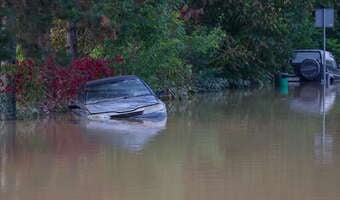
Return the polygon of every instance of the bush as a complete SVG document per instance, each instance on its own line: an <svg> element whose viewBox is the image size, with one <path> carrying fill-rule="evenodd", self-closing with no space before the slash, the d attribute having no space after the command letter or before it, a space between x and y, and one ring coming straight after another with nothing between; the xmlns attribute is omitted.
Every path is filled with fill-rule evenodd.
<svg viewBox="0 0 340 200"><path fill-rule="evenodd" d="M193 75L193 71L199 71L196 62L197 59L203 60L209 64L213 58L214 53L219 47L225 35L223 31L217 28L211 30L205 27L198 26L189 30L188 29L184 20L180 18L180 7L173 1L160 1L156 3L153 1L147 1L140 4L136 4L131 1L126 1L131 3L123 3L101 9L111 20L120 25L117 26L119 34L117 40L107 39L103 46L103 49L99 48L92 52L93 56L101 55L107 58L114 59L120 55L124 56L125 60L116 66L119 73L124 74L134 74L139 76L149 83L154 90L161 90L176 87L185 87L189 85ZM129 9L114 10L120 6L124 7L128 6ZM122 12L121 15L110 16L116 12ZM121 18L117 18L117 16L125 16Z"/></svg>
<svg viewBox="0 0 340 200"><path fill-rule="evenodd" d="M39 66L34 60L30 59L18 63L15 68L10 74L15 81L15 88L7 88L1 92L7 92L15 89L19 106L26 107L35 107L47 111L53 111L64 108L68 104L75 99L78 91L82 85L88 81L110 76L114 75L114 71L109 61L100 59L95 59L87 57L79 59L74 59L69 66L66 67L58 66L51 58L45 63Z"/></svg>

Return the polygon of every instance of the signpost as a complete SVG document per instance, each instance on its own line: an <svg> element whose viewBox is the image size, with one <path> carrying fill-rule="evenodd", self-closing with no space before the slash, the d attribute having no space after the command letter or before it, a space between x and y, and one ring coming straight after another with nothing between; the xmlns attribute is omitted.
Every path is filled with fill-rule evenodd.
<svg viewBox="0 0 340 200"><path fill-rule="evenodd" d="M324 146L325 137L325 121L326 117L325 106L325 96L326 88L328 84L328 79L326 76L326 57L325 59L326 53L326 28L329 27L333 27L334 25L334 9L327 8L323 8L321 9L317 9L315 12L315 26L318 27L322 27L323 29L323 56L322 60L323 72L323 81L322 81L324 86L323 89L323 138L323 148L325 145Z"/></svg>
<svg viewBox="0 0 340 200"><path fill-rule="evenodd" d="M322 60L323 72L323 83L325 86L328 82L326 79L326 62L325 58L326 54L326 28L329 27L333 27L334 25L334 9L327 8L324 8L320 9L316 9L315 12L315 27L322 27L323 29L323 56Z"/></svg>

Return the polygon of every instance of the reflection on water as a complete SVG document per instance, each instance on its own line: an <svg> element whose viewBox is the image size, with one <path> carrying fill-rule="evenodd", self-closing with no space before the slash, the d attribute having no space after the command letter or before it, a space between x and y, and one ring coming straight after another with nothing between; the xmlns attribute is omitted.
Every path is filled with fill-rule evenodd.
<svg viewBox="0 0 340 200"><path fill-rule="evenodd" d="M81 126L86 137L90 139L94 143L99 143L104 144L115 145L123 149L126 149L132 151L138 151L142 150L147 143L162 130L166 128L166 117L162 117L157 119L131 120L121 120L99 121L95 121L85 120L81 121Z"/></svg>
<svg viewBox="0 0 340 200"><path fill-rule="evenodd" d="M310 86L303 86L290 89L291 93L287 96L283 97L271 90L230 92L198 96L186 101L168 103L169 117L158 121L117 121L105 122L76 120L70 115L56 116L41 120L10 123L0 123L0 199L51 200L69 199L76 200L139 199L143 200L164 199L188 200L193 199L255 199L264 200L280 199L284 200L319 199L340 199L340 192L337 187L340 183L340 128L339 120L340 102L338 97L339 85L328 89L324 99L320 89ZM324 100L327 105L326 127L324 133L320 105Z"/></svg>
<svg viewBox="0 0 340 200"><path fill-rule="evenodd" d="M315 134L314 139L314 147L315 155L317 163L324 164L328 164L332 162L333 158L333 135L326 131L326 127L325 114L329 112L332 108L336 102L337 93L336 90L337 87L332 85L328 87L324 88L323 85L312 83L308 83L294 88L294 98L290 100L290 107L292 111L313 115L313 114L322 115L323 119L319 122L323 125L322 130L319 134Z"/></svg>
<svg viewBox="0 0 340 200"><path fill-rule="evenodd" d="M295 94L294 99L291 100L290 107L293 110L298 112L314 114L323 114L323 109L325 109L326 114L329 110L330 111L336 100L336 90L335 86L331 86L327 88L326 89L325 93L325 97L323 97L324 93L323 92L324 89L322 85L318 84L308 83L310 84L304 84L296 88L295 87L294 96ZM325 108L324 108L323 107L323 103L325 104Z"/></svg>
<svg viewBox="0 0 340 200"><path fill-rule="evenodd" d="M315 153L316 161L319 163L324 164L328 164L332 163L333 159L333 144L334 140L332 135L327 133L323 134L319 134L315 135Z"/></svg>

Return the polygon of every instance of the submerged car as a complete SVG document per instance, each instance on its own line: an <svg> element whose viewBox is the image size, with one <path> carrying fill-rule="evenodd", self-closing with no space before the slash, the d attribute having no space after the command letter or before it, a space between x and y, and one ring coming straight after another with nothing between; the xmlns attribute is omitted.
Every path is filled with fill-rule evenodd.
<svg viewBox="0 0 340 200"><path fill-rule="evenodd" d="M133 75L126 76L121 76L108 78L87 82L82 88L79 93L78 99L76 103L68 106L75 113L81 116L85 116L91 119L99 120L129 118L154 118L166 116L166 105L156 96L148 85L144 81Z"/></svg>

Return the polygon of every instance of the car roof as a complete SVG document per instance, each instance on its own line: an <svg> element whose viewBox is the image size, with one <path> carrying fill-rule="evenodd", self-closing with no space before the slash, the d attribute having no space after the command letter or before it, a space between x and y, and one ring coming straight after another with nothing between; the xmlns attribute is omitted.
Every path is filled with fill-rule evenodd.
<svg viewBox="0 0 340 200"><path fill-rule="evenodd" d="M324 51L321 49L296 49L293 51Z"/></svg>
<svg viewBox="0 0 340 200"><path fill-rule="evenodd" d="M322 52L325 50L317 49L296 49L298 50L294 50L294 52ZM330 54L332 53L328 51L324 51L327 53L325 54Z"/></svg>
<svg viewBox="0 0 340 200"><path fill-rule="evenodd" d="M85 87L90 87L99 85L109 83L113 83L120 82L126 80L134 80L138 79L139 81L139 78L137 76L133 75L127 75L123 76L118 76L106 78L90 81L85 84Z"/></svg>
<svg viewBox="0 0 340 200"><path fill-rule="evenodd" d="M295 52L320 52L322 58L323 56L323 54L324 50L316 49L299 49L292 51ZM326 60L334 60L334 57L332 53L328 51L325 51L326 56Z"/></svg>

